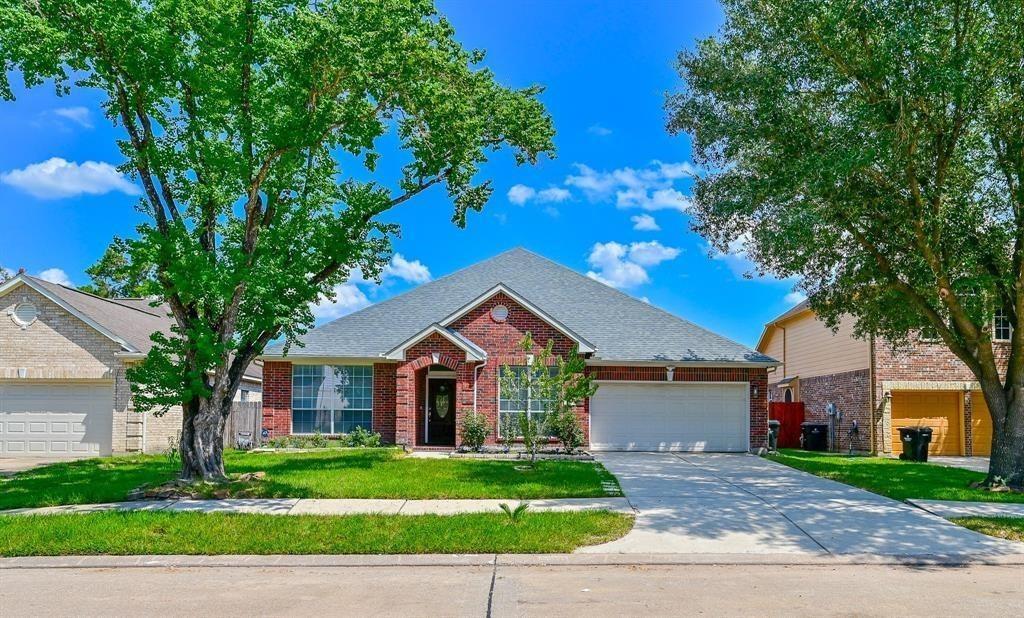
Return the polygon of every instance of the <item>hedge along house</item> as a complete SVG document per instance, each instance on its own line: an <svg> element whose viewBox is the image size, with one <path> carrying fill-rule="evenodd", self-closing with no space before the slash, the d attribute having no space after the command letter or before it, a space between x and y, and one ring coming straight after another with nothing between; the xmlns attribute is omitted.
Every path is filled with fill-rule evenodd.
<svg viewBox="0 0 1024 618"><path fill-rule="evenodd" d="M82 457L139 452L165 452L179 434L182 424L182 408L176 405L160 417L136 410L126 369L143 358L152 346L151 335L158 331L170 336L172 323L167 306L152 307L149 299L129 298L103 298L20 273L0 286L0 457ZM261 368L254 364L247 369L235 400L259 401L262 388Z"/></svg>
<svg viewBox="0 0 1024 618"><path fill-rule="evenodd" d="M542 406L527 395L525 405L502 398L499 386L501 366L522 367L551 340L557 356L577 348L600 386L598 392L577 409L590 449L617 450L745 451L765 445L767 428L767 368L776 365L774 360L524 249L514 249L309 331L286 355L282 346L269 347L264 356L264 428L270 436L314 433L339 434L360 426L381 433L385 441L413 448L457 446L461 419L475 411L491 421L490 443L496 441L500 414L538 414ZM519 342L530 331L536 347L530 353L520 350Z"/></svg>
<svg viewBox="0 0 1024 618"><path fill-rule="evenodd" d="M909 345L894 347L888 342L878 338L860 339L853 336L853 317L844 318L835 333L824 324L805 301L767 323L756 349L780 360L782 364L769 374L771 400L804 402L806 420L827 421L825 406L834 402L843 414L840 448L848 448L848 431L853 421L857 421L861 431L853 440L854 449L887 454L901 451L899 427L929 426L934 430L929 452L934 455L987 456L991 449L992 421L977 382L968 368L939 341L915 335ZM996 355L1005 358L1011 329L1008 320L997 314L993 324Z"/></svg>

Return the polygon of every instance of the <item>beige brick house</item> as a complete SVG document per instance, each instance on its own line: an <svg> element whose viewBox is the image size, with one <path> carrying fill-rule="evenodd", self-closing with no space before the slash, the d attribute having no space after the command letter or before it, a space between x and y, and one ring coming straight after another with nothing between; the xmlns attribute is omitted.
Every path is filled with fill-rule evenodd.
<svg viewBox="0 0 1024 618"><path fill-rule="evenodd" d="M839 446L882 453L900 452L899 427L928 426L933 428L932 454L975 456L988 456L991 447L992 422L978 385L968 368L939 342L915 337L910 345L897 348L878 338L860 339L853 336L853 318L843 319L835 333L824 324L805 301L767 323L755 349L783 363L769 374L769 398L774 401L804 402L807 420L827 421L826 406L833 402L843 413ZM998 337L1009 338L1009 324L998 316L992 330ZM1004 353L1007 342L996 341L996 353ZM851 438L849 430L855 421L860 431Z"/></svg>
<svg viewBox="0 0 1024 618"><path fill-rule="evenodd" d="M0 286L0 457L70 457L164 451L181 428L181 409L176 407L161 417L135 411L125 370L149 351L152 332L170 333L171 320L165 307L152 307L147 299L106 299L20 273ZM248 370L237 398L259 400L262 387L261 368L255 365Z"/></svg>

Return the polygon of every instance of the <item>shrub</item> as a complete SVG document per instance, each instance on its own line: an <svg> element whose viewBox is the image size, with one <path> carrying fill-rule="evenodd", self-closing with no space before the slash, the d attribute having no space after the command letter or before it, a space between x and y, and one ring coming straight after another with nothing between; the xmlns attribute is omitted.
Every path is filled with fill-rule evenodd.
<svg viewBox="0 0 1024 618"><path fill-rule="evenodd" d="M371 432L361 426L356 426L354 430L342 438L343 445L349 447L377 447L381 446L381 435L375 432Z"/></svg>
<svg viewBox="0 0 1024 618"><path fill-rule="evenodd" d="M582 426L578 418L572 409L562 409L549 416L547 427L550 434L562 443L568 453L574 453L584 443L584 435Z"/></svg>
<svg viewBox="0 0 1024 618"><path fill-rule="evenodd" d="M329 445L327 437L318 430L317 430L313 436L309 440L310 448L325 448Z"/></svg>
<svg viewBox="0 0 1024 618"><path fill-rule="evenodd" d="M461 440L464 446L474 451L479 452L491 433L490 425L487 418L483 415L479 414L474 411L464 414L460 428L461 436Z"/></svg>

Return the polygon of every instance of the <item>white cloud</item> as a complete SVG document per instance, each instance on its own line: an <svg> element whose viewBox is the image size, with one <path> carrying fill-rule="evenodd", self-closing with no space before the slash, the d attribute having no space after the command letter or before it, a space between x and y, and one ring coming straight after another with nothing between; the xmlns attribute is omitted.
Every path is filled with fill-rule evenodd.
<svg viewBox="0 0 1024 618"><path fill-rule="evenodd" d="M93 124L91 118L91 113L89 109L83 106L70 107L58 108L52 111L57 116L69 120L85 128L93 128Z"/></svg>
<svg viewBox="0 0 1024 618"><path fill-rule="evenodd" d="M118 191L129 195L138 195L141 191L111 164L103 162L87 161L81 164L55 157L46 161L29 165L22 169L16 169L0 174L0 182L17 188L41 199L53 199L79 196L83 194L100 195L114 191Z"/></svg>
<svg viewBox="0 0 1024 618"><path fill-rule="evenodd" d="M418 260L409 261L399 253L396 253L389 264L384 269L382 274L385 279L391 277L399 278L407 282L419 284L429 282L432 277L427 267Z"/></svg>
<svg viewBox="0 0 1024 618"><path fill-rule="evenodd" d="M550 202L559 203L566 201L571 197L571 193L566 189L558 187L551 187L537 192L537 197L538 201L548 203Z"/></svg>
<svg viewBox="0 0 1024 618"><path fill-rule="evenodd" d="M639 214L631 217L630 219L633 223L633 229L639 231L660 231L660 227L657 223L654 217L648 214Z"/></svg>
<svg viewBox="0 0 1024 618"><path fill-rule="evenodd" d="M532 187L521 184L517 184L509 189L507 196L510 202L516 205L522 206L531 201L535 201L541 203L561 203L571 198L571 191L560 187L550 187L539 191Z"/></svg>
<svg viewBox="0 0 1024 618"><path fill-rule="evenodd" d="M587 276L615 288L629 288L648 283L650 279L647 269L668 260L674 259L681 252L677 249L666 247L655 241L634 243L627 245L615 242L595 243L588 258L588 262L594 270L588 271Z"/></svg>
<svg viewBox="0 0 1024 618"><path fill-rule="evenodd" d="M635 242L630 245L629 257L631 261L645 267L656 266L662 262L674 259L680 254L680 250L676 248L662 246L658 241L649 241L647 242Z"/></svg>
<svg viewBox="0 0 1024 618"><path fill-rule="evenodd" d="M312 306L312 313L316 319L335 319L354 312L371 304L365 293L355 283L344 283L334 287L332 297L322 297L320 301Z"/></svg>
<svg viewBox="0 0 1024 618"><path fill-rule="evenodd" d="M666 163L659 161L653 161L650 167L639 169L627 167L615 169L611 171L598 171L584 164L575 164L577 173L568 176L565 180L565 184L580 189L591 202L607 201L613 198L618 208L638 208L650 211L671 209L686 213L692 208L690 199L673 186L678 179L696 176L696 168L689 163Z"/></svg>
<svg viewBox="0 0 1024 618"><path fill-rule="evenodd" d="M59 268L50 268L40 272L37 276L41 279L48 282L69 287L73 287L73 285L65 271Z"/></svg>
<svg viewBox="0 0 1024 618"><path fill-rule="evenodd" d="M594 124L587 129L587 132L593 135L600 137L605 137L612 134L612 130L599 124Z"/></svg>
<svg viewBox="0 0 1024 618"><path fill-rule="evenodd" d="M784 302L791 305L795 305L800 303L807 299L806 295L800 291L794 290L785 295Z"/></svg>
<svg viewBox="0 0 1024 618"><path fill-rule="evenodd" d="M536 190L526 185L520 184L516 184L510 188L507 194L508 200L513 204L521 206L531 199L536 196Z"/></svg>

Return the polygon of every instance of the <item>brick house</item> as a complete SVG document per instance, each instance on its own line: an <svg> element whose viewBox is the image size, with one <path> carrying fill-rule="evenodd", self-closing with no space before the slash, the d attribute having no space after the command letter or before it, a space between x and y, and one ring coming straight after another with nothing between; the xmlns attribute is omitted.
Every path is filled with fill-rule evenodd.
<svg viewBox="0 0 1024 618"><path fill-rule="evenodd" d="M826 405L833 402L844 415L840 429L840 448L846 449L851 442L856 450L886 453L900 452L899 427L928 426L933 428L932 455L987 456L991 450L992 421L977 382L970 370L940 342L915 336L911 344L897 348L878 338L861 339L853 336L853 318L843 319L835 332L826 327L805 301L766 324L756 350L780 360L781 365L770 373L769 398L774 401L799 401L804 403L807 420L827 421ZM1009 336L1009 324L997 314L994 326L997 354L1005 354ZM855 422L860 430L853 438L848 432Z"/></svg>
<svg viewBox="0 0 1024 618"><path fill-rule="evenodd" d="M774 360L526 250L514 249L312 330L294 347L269 347L264 356L264 428L270 436L314 433L339 434L361 426L381 433L385 441L413 447L451 447L458 444L461 419L474 411L485 416L493 429L489 441L496 441L501 414L537 414L540 407L528 393L510 402L500 394L499 373L505 365L519 372L550 340L557 355L577 347L600 386L596 394L577 409L591 449L747 451L765 443L767 419L767 368L776 365ZM528 331L537 346L530 353L520 350L518 344Z"/></svg>
<svg viewBox="0 0 1024 618"><path fill-rule="evenodd" d="M182 428L182 410L176 406L160 417L134 410L126 369L142 359L151 347L150 337L155 331L170 334L171 320L167 307L151 307L148 299L107 299L20 273L0 286L0 457L71 457L164 451ZM248 369L236 398L257 401L261 397L261 367L254 365Z"/></svg>

